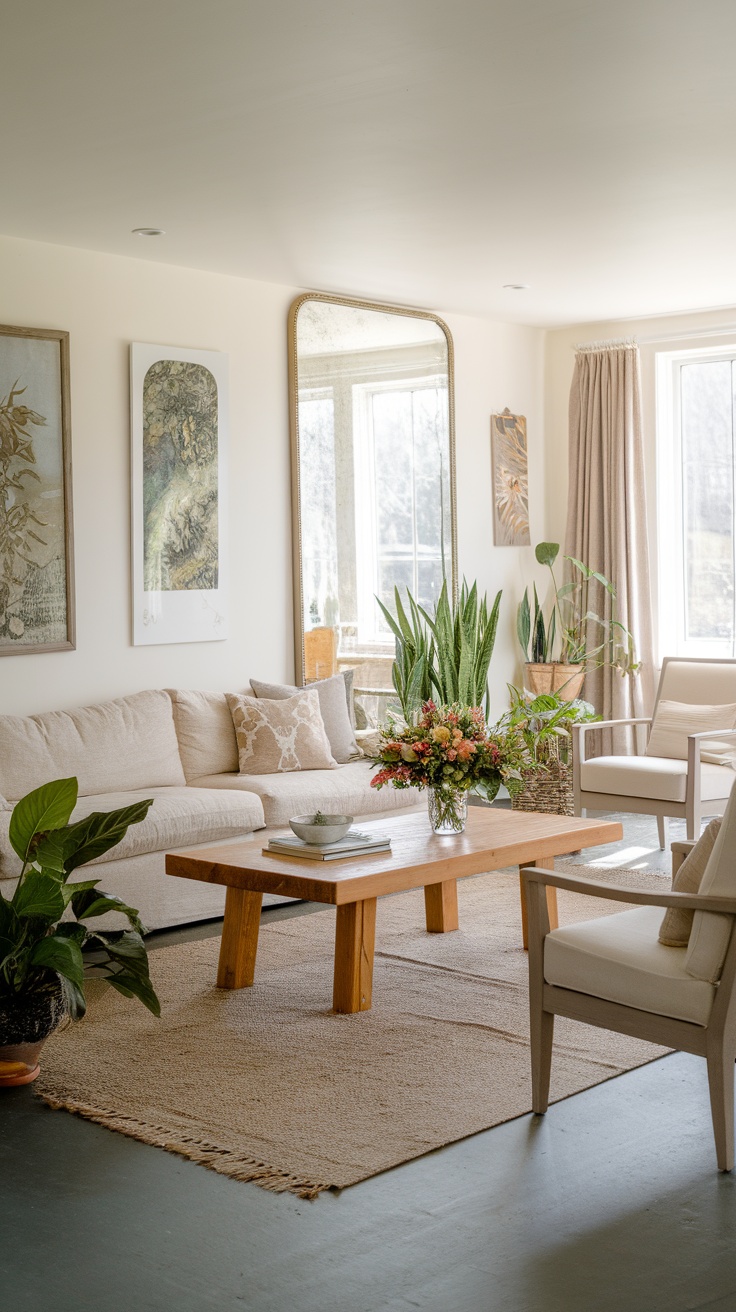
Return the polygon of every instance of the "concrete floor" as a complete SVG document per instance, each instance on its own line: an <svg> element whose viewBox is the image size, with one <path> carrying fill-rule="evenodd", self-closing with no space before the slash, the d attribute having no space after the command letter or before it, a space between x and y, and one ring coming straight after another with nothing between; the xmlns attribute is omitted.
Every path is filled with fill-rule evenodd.
<svg viewBox="0 0 736 1312"><path fill-rule="evenodd" d="M151 1310L289 1312L526 1312L686 1312L736 1309L736 1179L716 1173L704 1061L677 1053L555 1105L543 1120L525 1116L423 1157L335 1195L322 1195L313 1204L229 1180L171 1155L41 1105L29 1089L5 1090L0 1103L0 1307L60 1312ZM586 858L664 870L653 821L631 818L626 821L625 861L603 848ZM218 931L212 925L155 937L152 947ZM270 919L312 910L283 907L265 913Z"/></svg>

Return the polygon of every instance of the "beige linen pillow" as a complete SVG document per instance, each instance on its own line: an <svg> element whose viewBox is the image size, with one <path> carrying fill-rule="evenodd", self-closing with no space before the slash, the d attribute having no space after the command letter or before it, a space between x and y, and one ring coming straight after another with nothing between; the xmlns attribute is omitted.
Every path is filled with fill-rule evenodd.
<svg viewBox="0 0 736 1312"><path fill-rule="evenodd" d="M657 705L646 752L648 756L687 760L688 751L687 735L711 731L717 736L718 730L731 729L736 725L736 704L714 705L695 705L662 699ZM722 742L706 740L701 744L701 759L709 763L721 765L733 765L736 760L736 740Z"/></svg>
<svg viewBox="0 0 736 1312"><path fill-rule="evenodd" d="M319 697L315 689L306 689L293 697L280 700L261 699L235 694L226 694L235 729L238 748L240 775L257 775L304 770L327 769L336 767L320 711Z"/></svg>
<svg viewBox="0 0 736 1312"><path fill-rule="evenodd" d="M361 753L357 743L349 712L352 688L353 671L349 670L349 681L343 673L309 684L307 688L317 690L320 710L333 757L340 765L359 758ZM251 679L251 686L257 698L273 700L282 700L302 694L305 690L289 685L267 683Z"/></svg>
<svg viewBox="0 0 736 1312"><path fill-rule="evenodd" d="M706 866L711 854L722 823L722 816L711 821L680 867L673 881L672 887L675 892L694 894L698 894ZM667 946L678 947L688 947L695 911L673 908L667 908L659 931L659 942Z"/></svg>

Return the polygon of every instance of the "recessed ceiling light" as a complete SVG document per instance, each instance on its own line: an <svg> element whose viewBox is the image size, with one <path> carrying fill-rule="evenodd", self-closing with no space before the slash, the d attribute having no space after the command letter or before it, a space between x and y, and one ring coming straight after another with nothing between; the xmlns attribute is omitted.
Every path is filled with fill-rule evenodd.
<svg viewBox="0 0 736 1312"><path fill-rule="evenodd" d="M165 230L159 228L149 227L140 227L132 230L132 234L142 237L157 237L165 234Z"/></svg>
<svg viewBox="0 0 736 1312"><path fill-rule="evenodd" d="M504 284L503 289L520 290L525 290L529 289L529 284L513 284Z"/></svg>

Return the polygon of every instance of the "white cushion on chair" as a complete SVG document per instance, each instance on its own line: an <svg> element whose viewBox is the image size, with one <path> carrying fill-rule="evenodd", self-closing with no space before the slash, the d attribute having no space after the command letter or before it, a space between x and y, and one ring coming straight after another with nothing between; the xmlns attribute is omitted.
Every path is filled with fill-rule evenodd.
<svg viewBox="0 0 736 1312"><path fill-rule="evenodd" d="M688 759L688 735L711 731L716 737L712 740L702 740L700 746L701 759L712 763L733 766L734 745L727 740L718 741L717 736L719 732L733 728L736 723L736 703L716 705L704 704L693 704L661 699L656 707L649 740L646 750L646 756Z"/></svg>
<svg viewBox="0 0 736 1312"><path fill-rule="evenodd" d="M685 967L686 955L685 949L662 946L657 940L662 913L660 907L643 907L553 930L545 939L544 975L547 983L638 1009L703 1025L707 1024L715 993L713 985L688 974Z"/></svg>
<svg viewBox="0 0 736 1312"><path fill-rule="evenodd" d="M686 800L687 764L684 760L643 756L603 756L581 763L581 791L645 798L682 803ZM731 767L702 763L701 768L701 799L705 801L728 798L736 776Z"/></svg>
<svg viewBox="0 0 736 1312"><path fill-rule="evenodd" d="M734 919L732 915L696 911L686 956L686 967L689 974L699 980L715 982L719 979L731 936ZM703 895L736 897L736 791L730 799L717 837L702 878L699 893Z"/></svg>

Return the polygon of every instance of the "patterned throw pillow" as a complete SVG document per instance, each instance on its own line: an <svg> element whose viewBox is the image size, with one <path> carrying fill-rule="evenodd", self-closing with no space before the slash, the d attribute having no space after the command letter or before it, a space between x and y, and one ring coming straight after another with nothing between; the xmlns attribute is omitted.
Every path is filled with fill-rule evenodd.
<svg viewBox="0 0 736 1312"><path fill-rule="evenodd" d="M316 690L319 698L320 710L333 757L340 765L359 758L361 754L350 719L350 702L352 694L353 670L311 683L308 687ZM257 698L273 700L281 700L301 694L302 690L293 685L266 683L252 678L250 684Z"/></svg>
<svg viewBox="0 0 736 1312"><path fill-rule="evenodd" d="M235 694L227 694L227 700L233 720L238 746L240 775L255 775L306 770L335 768L337 764L332 755L321 714L318 693L309 689L293 697L282 700L269 700Z"/></svg>
<svg viewBox="0 0 736 1312"><path fill-rule="evenodd" d="M722 817L711 821L680 867L673 882L673 891L682 893L695 894L699 892L706 866L711 854L722 823ZM659 942L667 946L678 947L688 947L695 911L676 908L667 908L659 932Z"/></svg>

